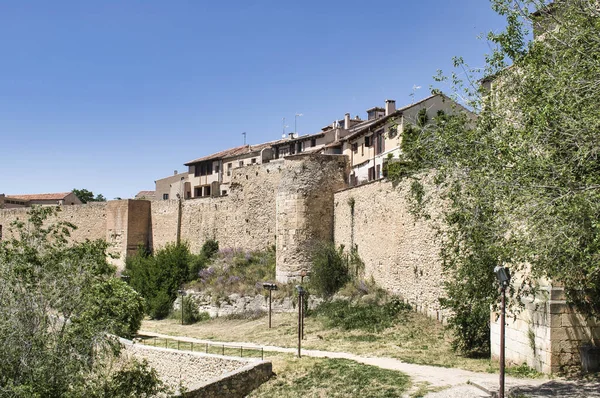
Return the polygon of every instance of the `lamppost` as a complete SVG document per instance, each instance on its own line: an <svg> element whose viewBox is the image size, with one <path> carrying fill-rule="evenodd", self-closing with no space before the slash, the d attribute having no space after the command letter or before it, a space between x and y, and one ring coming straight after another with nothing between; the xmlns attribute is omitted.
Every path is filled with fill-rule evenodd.
<svg viewBox="0 0 600 398"><path fill-rule="evenodd" d="M305 291L301 285L297 285L296 288L298 292L298 298L299 296L298 303L298 357L301 358L301 342L303 334L303 298Z"/></svg>
<svg viewBox="0 0 600 398"><path fill-rule="evenodd" d="M502 266L495 266L494 272L500 285L501 293L501 315L500 320L501 324L500 335L500 371L499 382L500 386L499 391L499 398L505 398L505 325L506 303L506 288L509 286L511 277L509 269Z"/></svg>
<svg viewBox="0 0 600 398"><path fill-rule="evenodd" d="M278 290L277 284L273 283L269 283L265 282L264 284L263 282L263 288L269 291L269 328L271 328L271 322L272 304L271 306L272 300L272 291L274 290Z"/></svg>
<svg viewBox="0 0 600 398"><path fill-rule="evenodd" d="M186 292L182 289L177 291L179 292L178 293L181 297L180 307L181 309L181 324L184 325L184 297L186 294Z"/></svg>

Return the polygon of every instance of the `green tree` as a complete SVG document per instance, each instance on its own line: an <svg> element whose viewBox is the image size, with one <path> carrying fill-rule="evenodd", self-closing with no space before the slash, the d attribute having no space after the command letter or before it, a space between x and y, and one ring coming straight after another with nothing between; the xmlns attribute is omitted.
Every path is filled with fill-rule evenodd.
<svg viewBox="0 0 600 398"><path fill-rule="evenodd" d="M188 245L184 244L168 244L163 248L152 255L141 249L136 256L127 258L126 263L125 275L130 277L129 284L146 299L147 306L146 311L152 317L158 319L165 318L171 311L173 303L182 284L188 281L190 264L196 265L195 256L190 253Z"/></svg>
<svg viewBox="0 0 600 398"><path fill-rule="evenodd" d="M52 223L47 219L58 210L48 207L30 209L28 222L18 221L12 224L10 237L0 242L0 356L0 396L13 397L32 397L87 396L86 386L94 380L109 389L119 389L115 373L105 373L120 349L117 339L109 333L133 334L139 326L139 314L140 298L133 290L114 279L114 269L106 261L107 244L103 240L69 244L70 231L76 227L66 222ZM138 389L137 394L142 395L159 387L159 382L155 377L153 382ZM128 374L134 377L145 377L148 372L140 367ZM115 292L118 299L112 296Z"/></svg>
<svg viewBox="0 0 600 398"><path fill-rule="evenodd" d="M72 192L83 202L81 203L96 202L102 202L106 201L106 199L102 194L98 194L94 196L93 192L90 191L86 189L73 189Z"/></svg>
<svg viewBox="0 0 600 398"><path fill-rule="evenodd" d="M310 278L310 285L318 295L325 297L329 297L333 295L351 279L349 270L348 257L344 252L342 247L337 248L331 243L323 243L315 244L312 254L312 266Z"/></svg>
<svg viewBox="0 0 600 398"><path fill-rule="evenodd" d="M524 282L512 285L511 291L517 298L534 293L541 277L564 284L568 300L586 315L600 317L600 139L600 92L597 88L600 81L600 11L596 2L591 0L557 1L552 7L535 0L492 0L492 8L507 20L505 31L487 35L494 48L488 56L483 85L474 85L482 72L468 67L460 57L455 59L456 71L449 76L438 75L441 84L450 83L456 95L480 113L475 123L463 116L441 115L426 125L414 127L403 149L404 173L417 179L420 171L436 169L436 183L444 187L449 206L444 215L445 230L442 254L448 275L447 290L450 296L442 303L456 312L451 324L457 336L456 346L464 351L473 351L487 338L488 308L498 302L497 288L494 284L493 267L502 263L524 276ZM538 40L530 40L531 28L538 34Z"/></svg>

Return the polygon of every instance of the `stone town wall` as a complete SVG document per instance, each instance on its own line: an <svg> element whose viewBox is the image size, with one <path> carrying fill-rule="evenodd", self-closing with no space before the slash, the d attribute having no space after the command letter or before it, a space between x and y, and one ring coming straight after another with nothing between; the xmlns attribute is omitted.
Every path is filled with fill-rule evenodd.
<svg viewBox="0 0 600 398"><path fill-rule="evenodd" d="M156 370L160 379L167 385L176 390L182 385L187 391L182 395L189 398L204 397L243 397L269 379L272 374L272 366L270 362L254 359L247 359L170 349L134 344L127 340L121 339L126 357L133 357L147 360L149 365Z"/></svg>
<svg viewBox="0 0 600 398"><path fill-rule="evenodd" d="M58 206L59 210L56 216L51 218L49 222L69 222L73 224L78 228L71 233L72 240L79 242L87 240L105 239L107 232L107 202L101 202L82 205ZM27 213L31 208L19 208L17 209L4 209L0 210L0 223L3 233L3 239L11 238L13 235L10 230L10 224L14 221L27 221L28 217Z"/></svg>
<svg viewBox="0 0 600 398"><path fill-rule="evenodd" d="M525 363L529 366L541 372L548 373L560 373L573 366L577 367L582 361L580 350L583 346L600 345L600 323L591 319L586 320L582 315L577 313L565 303L564 289L557 287L545 286L537 297L523 299L524 309L514 318L507 315L505 336L506 340L505 356L508 363L519 365ZM490 338L492 357L499 358L500 346L500 326L499 313L492 313L490 322L491 326L491 333Z"/></svg>
<svg viewBox="0 0 600 398"><path fill-rule="evenodd" d="M183 200L181 204L181 240L189 242L192 252L199 252L204 242L209 239L217 239L221 248L238 248L246 250L262 250L275 244L276 192L283 170L287 166L282 162L272 162L273 163L251 165L232 170L232 177L228 196L212 198L213 197ZM152 202L151 211L151 247L158 249L169 243L176 242L177 237L179 200L173 200Z"/></svg>
<svg viewBox="0 0 600 398"><path fill-rule="evenodd" d="M300 279L303 271L310 271L311 265L310 255L312 246L319 241L332 242L334 229L333 204L334 192L347 187L346 178L348 174L348 166L347 157L340 155L298 155L286 159L286 165L277 192L277 206L276 219L277 223L276 262L277 281L284 283L291 279Z"/></svg>
<svg viewBox="0 0 600 398"><path fill-rule="evenodd" d="M110 244L109 253L118 256L114 258L108 260L119 269L123 268L126 255L134 253L138 246L148 244L149 216L150 202L141 200L121 200L106 202L92 203L81 205L59 206L57 214L49 219L48 222L68 222L78 227L71 232L72 240L76 242L101 239L106 241ZM14 220L27 221L29 208L22 208L18 209L0 209L0 223L3 233L3 240L11 237L10 225Z"/></svg>
<svg viewBox="0 0 600 398"><path fill-rule="evenodd" d="M373 277L377 284L390 292L401 296L419 311L444 322L447 315L441 308L438 299L444 296L442 272L442 262L439 256L440 248L436 232L433 226L442 204L433 193L425 197L429 202L426 210L431 216L431 220L417 219L409 212L409 204L406 197L410 187L410 182L402 182L396 188L388 181L383 180L336 192L334 199L335 213L335 227L334 236L336 246L342 244L349 250L354 244L365 265L365 278Z"/></svg>

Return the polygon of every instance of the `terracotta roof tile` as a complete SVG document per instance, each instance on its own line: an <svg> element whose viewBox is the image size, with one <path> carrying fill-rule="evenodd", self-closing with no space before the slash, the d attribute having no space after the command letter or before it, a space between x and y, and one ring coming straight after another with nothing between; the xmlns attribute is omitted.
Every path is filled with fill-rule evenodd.
<svg viewBox="0 0 600 398"><path fill-rule="evenodd" d="M26 200L62 200L72 192L64 192L62 193L52 193L38 194L16 195L6 195L6 199L7 198Z"/></svg>

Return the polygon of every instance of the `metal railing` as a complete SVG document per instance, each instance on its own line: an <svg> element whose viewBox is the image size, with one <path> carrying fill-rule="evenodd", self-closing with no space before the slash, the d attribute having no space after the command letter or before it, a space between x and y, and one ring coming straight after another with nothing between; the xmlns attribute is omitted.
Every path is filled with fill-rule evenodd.
<svg viewBox="0 0 600 398"><path fill-rule="evenodd" d="M150 346L168 348L193 352L202 352L210 354L233 356L238 356L242 358L259 358L264 359L264 351L263 347L253 346L244 346L225 344L221 344L205 342L190 342L174 339L154 337L150 337L146 338L142 338L138 341L142 344Z"/></svg>

